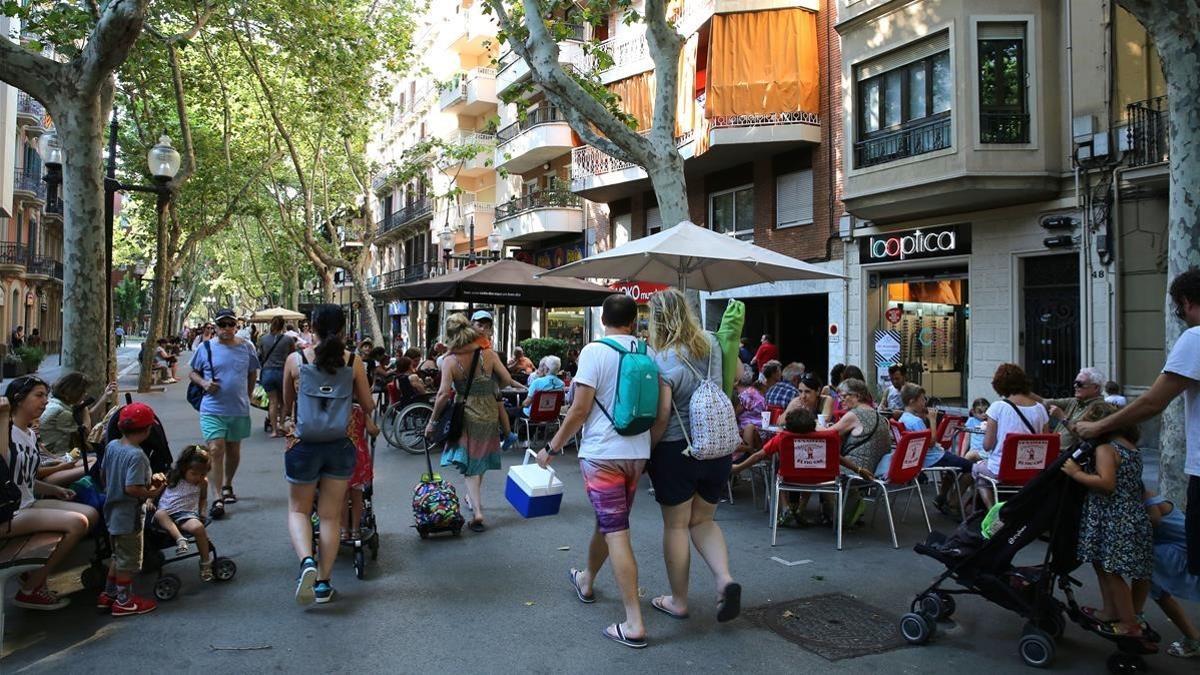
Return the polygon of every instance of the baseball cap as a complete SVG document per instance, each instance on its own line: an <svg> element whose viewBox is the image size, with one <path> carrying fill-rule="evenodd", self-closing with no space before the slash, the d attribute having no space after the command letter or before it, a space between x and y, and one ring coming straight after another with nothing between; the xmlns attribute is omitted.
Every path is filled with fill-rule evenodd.
<svg viewBox="0 0 1200 675"><path fill-rule="evenodd" d="M493 322L493 317L491 313L485 310L478 310L473 313L471 318L472 322L481 321L486 321Z"/></svg>
<svg viewBox="0 0 1200 675"><path fill-rule="evenodd" d="M232 309L228 308L221 308L217 310L215 315L214 322L223 318L236 318L236 315Z"/></svg>
<svg viewBox="0 0 1200 675"><path fill-rule="evenodd" d="M135 402L127 405L120 410L118 421L118 428L122 431L139 431L153 426L156 418L153 409L145 403Z"/></svg>

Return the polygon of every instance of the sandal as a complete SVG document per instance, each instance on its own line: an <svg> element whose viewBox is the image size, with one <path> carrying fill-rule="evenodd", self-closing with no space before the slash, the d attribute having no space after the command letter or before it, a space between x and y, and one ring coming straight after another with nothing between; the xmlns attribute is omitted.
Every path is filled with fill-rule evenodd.
<svg viewBox="0 0 1200 675"><path fill-rule="evenodd" d="M675 619L682 620L689 618L689 614L685 612L681 613L676 612L668 608L665 604L665 600L667 596L657 596L651 600L652 607Z"/></svg>
<svg viewBox="0 0 1200 675"><path fill-rule="evenodd" d="M644 637L638 638L631 637L626 635L620 623L611 624L603 631L603 635L607 638L614 641L631 648L638 649L645 648L647 643Z"/></svg>
<svg viewBox="0 0 1200 675"><path fill-rule="evenodd" d="M221 499L216 499L210 507L209 512L209 517L213 520L218 520L223 518L225 514L224 501Z"/></svg>
<svg viewBox="0 0 1200 675"><path fill-rule="evenodd" d="M578 577L582 572L572 567L569 571L569 577L572 585L580 602L587 604L593 604L596 600L594 593L589 595L585 595L582 590L582 586L578 583Z"/></svg>
<svg viewBox="0 0 1200 675"><path fill-rule="evenodd" d="M481 533L487 529L486 526L482 520L472 520L468 525L468 527L472 532Z"/></svg>
<svg viewBox="0 0 1200 675"><path fill-rule="evenodd" d="M209 561L203 561L199 563L199 575L201 580L205 582L213 581L214 577L213 568L213 563L210 559Z"/></svg>
<svg viewBox="0 0 1200 675"><path fill-rule="evenodd" d="M1187 639L1185 638L1172 643L1167 650L1167 654L1174 657L1185 658L1191 658L1200 656L1200 639Z"/></svg>
<svg viewBox="0 0 1200 675"><path fill-rule="evenodd" d="M222 487L221 491L222 499L225 502L231 504L237 503L238 500L230 484Z"/></svg>
<svg viewBox="0 0 1200 675"><path fill-rule="evenodd" d="M718 609L717 618L718 622L725 622L730 621L738 617L740 613L741 585L736 582L731 582L724 589L722 598L718 602Z"/></svg>

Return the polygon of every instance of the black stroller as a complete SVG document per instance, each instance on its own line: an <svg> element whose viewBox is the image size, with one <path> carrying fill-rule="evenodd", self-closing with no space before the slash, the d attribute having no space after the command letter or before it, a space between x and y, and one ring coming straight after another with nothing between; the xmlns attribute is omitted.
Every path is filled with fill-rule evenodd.
<svg viewBox="0 0 1200 675"><path fill-rule="evenodd" d="M1069 457L1081 465L1091 460L1094 448L1086 443L1061 456L1001 507L999 517L1001 524L988 540L980 534L984 513L977 513L949 537L934 531L925 543L916 545L914 551L943 563L947 569L912 601L911 612L903 616L900 623L901 635L911 644L925 644L935 633L938 620L949 618L955 611L955 595L978 595L1027 619L1018 644L1019 654L1028 666L1048 668L1054 660L1057 639L1063 636L1067 619L1116 643L1118 651L1107 660L1111 672L1137 672L1145 668L1141 655L1149 652L1141 639L1113 637L1097 632L1097 623L1079 610L1072 589L1083 584L1069 575L1080 565L1076 552L1082 504L1087 489L1060 471ZM1038 538L1045 538L1048 547L1041 565L1014 568L1011 561L1020 550ZM948 589L942 587L946 579L953 579L960 588ZM1154 643L1159 639L1152 629L1147 636ZM1056 588L1062 592L1064 601L1055 596Z"/></svg>

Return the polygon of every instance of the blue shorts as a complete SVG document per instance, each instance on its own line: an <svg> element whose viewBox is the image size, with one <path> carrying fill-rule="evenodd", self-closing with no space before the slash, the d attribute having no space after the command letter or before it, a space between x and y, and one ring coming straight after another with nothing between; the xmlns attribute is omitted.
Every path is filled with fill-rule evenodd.
<svg viewBox="0 0 1200 675"><path fill-rule="evenodd" d="M264 368L260 371L259 380L266 392L272 393L281 391L283 386L283 368Z"/></svg>
<svg viewBox="0 0 1200 675"><path fill-rule="evenodd" d="M236 442L246 439L251 435L250 415L236 416L200 414L200 427L203 436L206 441L221 440Z"/></svg>
<svg viewBox="0 0 1200 675"><path fill-rule="evenodd" d="M334 441L314 443L299 442L285 453L285 476L288 481L295 484L312 484L323 478L350 480L356 465L356 450L354 444L348 439L339 439Z"/></svg>

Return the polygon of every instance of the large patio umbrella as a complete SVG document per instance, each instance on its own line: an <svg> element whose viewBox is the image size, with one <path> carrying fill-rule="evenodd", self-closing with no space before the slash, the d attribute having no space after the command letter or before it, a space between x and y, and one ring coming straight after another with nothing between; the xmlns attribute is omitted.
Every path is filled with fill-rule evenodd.
<svg viewBox="0 0 1200 675"><path fill-rule="evenodd" d="M395 289L400 299L409 300L452 301L469 303L542 307L575 307L600 305L606 297L614 293L611 289L578 279L568 278L547 279L538 277L547 273L546 269L511 259L505 259L452 272L448 274L401 285Z"/></svg>
<svg viewBox="0 0 1200 675"><path fill-rule="evenodd" d="M684 221L673 227L653 235L624 244L605 252L546 272L544 277L568 277L629 280L675 285L681 289L715 291L755 284L795 280L840 279L845 277L790 257Z"/></svg>
<svg viewBox="0 0 1200 675"><path fill-rule="evenodd" d="M298 321L304 319L305 315L299 312L279 306L262 310L256 312L252 315L251 322L264 323L272 321L275 317L280 317L287 321Z"/></svg>

